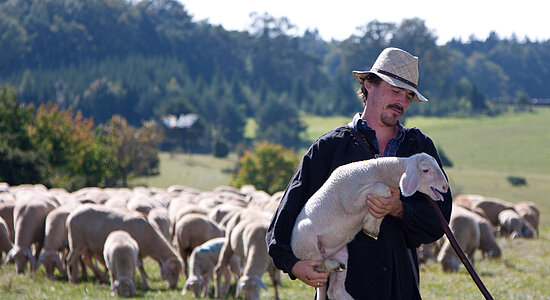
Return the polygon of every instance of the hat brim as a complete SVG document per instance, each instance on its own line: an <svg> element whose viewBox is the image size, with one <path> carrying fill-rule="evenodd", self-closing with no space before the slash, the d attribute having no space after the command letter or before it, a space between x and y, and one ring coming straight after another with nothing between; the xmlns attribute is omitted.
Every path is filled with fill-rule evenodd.
<svg viewBox="0 0 550 300"><path fill-rule="evenodd" d="M378 76L390 85L410 90L414 92L416 96L411 100L418 102L428 102L428 99L423 96L417 89L410 85L397 79L388 76L374 71L352 71L353 75L359 83L363 84L363 82L367 74L371 73Z"/></svg>

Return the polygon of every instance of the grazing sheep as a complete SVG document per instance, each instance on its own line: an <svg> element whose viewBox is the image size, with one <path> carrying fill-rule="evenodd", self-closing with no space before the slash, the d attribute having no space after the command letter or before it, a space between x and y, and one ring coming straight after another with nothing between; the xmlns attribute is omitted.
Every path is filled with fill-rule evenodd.
<svg viewBox="0 0 550 300"><path fill-rule="evenodd" d="M208 287L209 283L213 276L213 270L218 260L220 252L225 240L224 236L211 239L200 245L194 248L190 256L189 263L190 271L182 292L182 296L188 291L192 291L196 298L203 297L205 298L210 295ZM229 266L223 273L225 279L225 283L222 289L222 294L226 294L229 288L231 281L231 270L238 279L241 267L239 257L233 256L230 261Z"/></svg>
<svg viewBox="0 0 550 300"><path fill-rule="evenodd" d="M17 272L21 274L25 272L27 262L30 262L30 267L31 271L35 271L36 261L43 246L45 229L45 220L48 213L55 208L56 203L51 201L50 197L41 192L30 192L28 191L18 194L13 213L15 236L14 246L8 254L4 263L15 260ZM36 247L34 257L32 254L30 248L33 243Z"/></svg>
<svg viewBox="0 0 550 300"><path fill-rule="evenodd" d="M71 211L75 209L78 205L75 204L71 205L63 205L54 209L48 213L45 223L44 251L40 256L37 262L37 270L41 264L44 264L46 277L52 280L54 279L54 272L56 268L63 276L67 276L66 268L64 265L66 252L69 250L68 237L68 231L66 223L67 218ZM82 269L82 275L87 279L86 266L90 267L95 276L101 281L106 281L106 274L99 271L99 269L92 263L90 254L85 252L80 261ZM63 259L59 258L62 254Z"/></svg>
<svg viewBox="0 0 550 300"><path fill-rule="evenodd" d="M512 238L517 238L521 237L526 238L534 238L534 231L523 219L515 210L511 209L505 209L498 214L498 218L500 226L500 231L502 235L511 237Z"/></svg>
<svg viewBox="0 0 550 300"><path fill-rule="evenodd" d="M465 208L455 205L453 205L449 226L453 233L458 243L473 265L475 251L479 248L480 242L480 230L474 213ZM445 236L441 238L442 246L437 257L437 261L441 264L444 271L449 272L454 272L458 270L459 266L459 261L455 251L451 245L450 241Z"/></svg>
<svg viewBox="0 0 550 300"><path fill-rule="evenodd" d="M223 228L219 226L202 214L190 213L192 214L187 214L178 220L175 226L174 239L174 243L183 261L183 268L185 276L188 276L187 260L193 249L197 246L213 238L224 236L225 232Z"/></svg>
<svg viewBox="0 0 550 300"><path fill-rule="evenodd" d="M485 217L476 213L474 216L478 224L480 232L480 240L479 249L481 250L483 257L488 256L486 257L493 258L500 258L502 254L502 251L495 238L495 232L493 227L489 220Z"/></svg>
<svg viewBox="0 0 550 300"><path fill-rule="evenodd" d="M443 200L442 192L447 192L448 183L436 160L426 153L420 153L407 158L387 157L355 162L338 167L321 187L306 203L296 220L291 237L291 246L295 255L300 259L324 260L320 270L329 271L338 271L345 268L348 255L346 246L362 228L364 232L375 238L379 235L379 228L383 218L377 219L370 215L366 200L368 194L378 197L389 197L391 193L389 187L400 187L403 196L410 196L418 190L436 200ZM331 284L327 295L332 299L351 299L344 286L346 271L329 274ZM322 299L326 297L326 286L317 289L318 296Z"/></svg>
<svg viewBox="0 0 550 300"><path fill-rule="evenodd" d="M499 226L498 215L502 210L507 209L513 209L513 204L502 200L497 198L486 197L479 195L466 194L462 194L453 198L453 203L467 208L472 211L482 211L485 216L491 223L495 227Z"/></svg>
<svg viewBox="0 0 550 300"><path fill-rule="evenodd" d="M234 219L228 223L228 233L225 238L218 261L214 269L215 287L215 297L218 299L225 297L221 288L221 278L229 263L233 256L237 256L241 260L242 264L241 275L237 283L235 298L237 298L242 290L244 299L254 300L259 299L261 289L267 290L267 287L261 278L264 272L268 271L271 278L274 284L275 294L275 299L279 299L278 290L277 286L280 285L280 274L275 268L271 259L267 252L267 246L265 242L265 237L269 223L269 219L253 216L242 217L239 222L235 224Z"/></svg>
<svg viewBox="0 0 550 300"><path fill-rule="evenodd" d="M111 295L114 296L117 294L123 297L128 297L135 296L136 292L134 283L135 273L135 268L139 265L138 256L139 248L137 242L125 231L119 230L115 230L108 235L104 245L103 256L110 274L111 290Z"/></svg>
<svg viewBox="0 0 550 300"><path fill-rule="evenodd" d="M2 254L3 252L8 253L13 247L13 245L10 239L8 227L6 223L3 218L0 217L0 261L2 258Z"/></svg>
<svg viewBox="0 0 550 300"><path fill-rule="evenodd" d="M514 208L519 215L522 216L525 221L532 227L536 234L537 237L539 233L540 212L537 206L534 202L522 201L514 204Z"/></svg>
<svg viewBox="0 0 550 300"><path fill-rule="evenodd" d="M154 207L148 212L147 218L151 224L155 226L164 236L168 241L170 238L170 229L171 225L169 217L167 208L163 207Z"/></svg>
<svg viewBox="0 0 550 300"><path fill-rule="evenodd" d="M15 238L15 234L13 218L13 213L15 205L15 201L8 201L10 202L6 202L0 203L0 217L3 218L7 225L9 234L9 237L12 243L14 242Z"/></svg>
<svg viewBox="0 0 550 300"><path fill-rule="evenodd" d="M176 252L172 248L169 243L158 230L145 219L141 213L126 210L109 208L101 205L87 204L77 208L70 213L67 219L67 224L69 235L69 243L70 251L67 258L69 280L72 284L78 282L77 273L77 260L80 252L86 250L95 255L102 255L105 241L111 231L120 230L127 231L138 244L140 249L138 258L141 262L144 257L150 256L160 264L161 277L166 280L172 289L176 288L182 268L182 263ZM143 287L148 288L144 268L140 267Z"/></svg>

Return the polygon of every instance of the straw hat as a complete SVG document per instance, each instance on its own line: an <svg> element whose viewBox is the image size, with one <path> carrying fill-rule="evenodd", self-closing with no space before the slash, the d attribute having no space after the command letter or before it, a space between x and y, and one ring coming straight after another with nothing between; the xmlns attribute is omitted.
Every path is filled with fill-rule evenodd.
<svg viewBox="0 0 550 300"><path fill-rule="evenodd" d="M387 48L382 51L369 71L353 71L353 74L357 81L362 84L367 74L371 73L375 74L388 83L394 86L407 89L413 91L416 95L412 100L419 102L424 102L428 101L424 96L417 91L418 79L419 75L418 70L418 57L414 56L403 50L396 48Z"/></svg>

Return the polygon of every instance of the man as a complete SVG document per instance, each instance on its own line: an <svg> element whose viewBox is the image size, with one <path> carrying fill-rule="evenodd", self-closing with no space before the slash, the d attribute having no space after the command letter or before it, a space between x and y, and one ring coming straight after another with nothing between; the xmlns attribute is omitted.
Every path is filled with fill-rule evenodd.
<svg viewBox="0 0 550 300"><path fill-rule="evenodd" d="M293 254L290 242L293 227L297 216L307 201L337 167L351 162L385 156L407 157L416 153L425 152L432 156L442 165L432 140L416 128L404 128L398 120L407 110L412 101L423 102L429 101L417 91L418 75L418 58L400 49L388 48L383 50L369 71L353 71L353 75L361 85L358 93L365 106L362 113L356 115L348 125L335 128L318 139L308 150L290 182L272 219L266 238L269 253L277 267L287 273L293 279L297 278L314 288L328 283L328 273L314 271L321 261L300 260ZM398 189L392 189L392 195L388 198L367 196L367 201L372 215L378 218L385 216L376 240L360 231L347 246L349 255L345 285L347 291L354 299L421 299L418 284L418 261L415 250L419 245L434 242L443 235L443 229L436 214L419 192L409 197L401 196ZM437 203L448 221L450 217L452 197L450 190L444 194L445 201Z"/></svg>

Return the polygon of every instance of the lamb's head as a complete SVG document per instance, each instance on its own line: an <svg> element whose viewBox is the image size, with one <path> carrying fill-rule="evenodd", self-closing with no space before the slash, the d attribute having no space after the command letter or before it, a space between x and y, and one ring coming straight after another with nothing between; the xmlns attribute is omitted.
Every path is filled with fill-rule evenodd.
<svg viewBox="0 0 550 300"><path fill-rule="evenodd" d="M179 257L175 256L167 259L162 263L161 270L161 277L167 281L171 289L177 288L177 284L179 279L179 275L181 272L183 267L183 263Z"/></svg>
<svg viewBox="0 0 550 300"><path fill-rule="evenodd" d="M446 193L448 189L448 182L437 162L433 157L425 153L420 153L412 156L407 160L405 173L401 177L399 185L403 195L406 196L410 196L417 191L419 191L429 196L434 200L443 200L443 197L441 193Z"/></svg>

